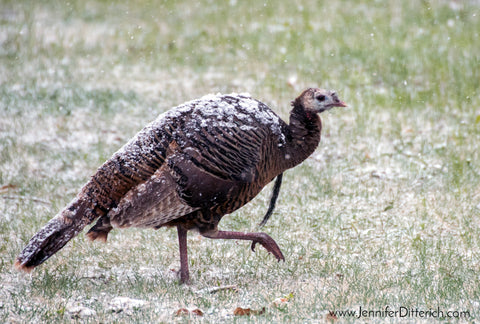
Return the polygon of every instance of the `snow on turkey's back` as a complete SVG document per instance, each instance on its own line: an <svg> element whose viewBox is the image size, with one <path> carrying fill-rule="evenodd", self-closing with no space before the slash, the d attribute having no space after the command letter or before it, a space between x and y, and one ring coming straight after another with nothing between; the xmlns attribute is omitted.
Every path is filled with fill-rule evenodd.
<svg viewBox="0 0 480 324"><path fill-rule="evenodd" d="M161 114L153 121L145 127L115 154L123 154L128 151L131 154L142 154L152 150L153 143L147 140L155 129L161 128L163 123L169 119L179 118L186 113L194 115L198 118L202 116L216 116L217 120L216 122L218 127L238 127L233 121L234 117L246 123L239 127L245 131L251 130L253 126L248 125L253 122L252 117L259 123L270 127L273 133L280 137L280 142L284 143L285 139L281 129L279 117L270 109L265 105L254 99L247 93L232 93L227 95L217 94L209 94L197 99L186 102ZM226 101L227 96L237 98L239 107L232 103ZM201 127L207 127L207 120L201 120ZM213 122L209 118L208 123ZM149 146L144 144L150 143Z"/></svg>
<svg viewBox="0 0 480 324"><path fill-rule="evenodd" d="M179 117L184 113L189 112L196 115L212 116L216 116L218 120L222 120L233 121L234 116L245 123L247 125L253 122L252 118L260 123L271 127L273 132L277 134L281 133L279 117L265 105L252 98L248 93L233 93L225 95L217 94L209 94L197 99L187 102L168 111L157 118L155 121L161 123L162 119L166 117ZM229 96L238 99L238 108L235 103L230 103L226 100ZM227 125L224 126L237 126L233 124Z"/></svg>

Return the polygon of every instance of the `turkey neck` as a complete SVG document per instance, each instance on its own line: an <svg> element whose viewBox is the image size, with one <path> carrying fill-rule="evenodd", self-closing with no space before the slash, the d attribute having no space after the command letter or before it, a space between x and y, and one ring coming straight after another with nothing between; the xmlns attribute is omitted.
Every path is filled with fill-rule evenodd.
<svg viewBox="0 0 480 324"><path fill-rule="evenodd" d="M294 167L302 162L315 151L320 141L322 125L321 120L317 112L309 110L298 104L295 104L290 114L290 123L287 127L287 142L284 149L284 169L288 169Z"/></svg>

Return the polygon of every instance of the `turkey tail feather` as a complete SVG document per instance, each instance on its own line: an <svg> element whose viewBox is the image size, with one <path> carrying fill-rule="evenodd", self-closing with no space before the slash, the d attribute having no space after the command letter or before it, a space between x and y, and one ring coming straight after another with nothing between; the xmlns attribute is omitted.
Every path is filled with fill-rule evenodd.
<svg viewBox="0 0 480 324"><path fill-rule="evenodd" d="M17 258L15 265L17 269L29 272L38 265L42 263L59 250L71 239L79 232L73 225L64 223L59 217L56 217L51 220L33 237L31 239L28 244Z"/></svg>
<svg viewBox="0 0 480 324"><path fill-rule="evenodd" d="M45 261L63 247L82 230L87 225L91 222L88 218L96 218L98 210L92 209L89 202L88 204L85 200L81 200L77 198L68 205L65 209L52 219L32 237L27 245L17 258L15 264L16 268L28 272Z"/></svg>

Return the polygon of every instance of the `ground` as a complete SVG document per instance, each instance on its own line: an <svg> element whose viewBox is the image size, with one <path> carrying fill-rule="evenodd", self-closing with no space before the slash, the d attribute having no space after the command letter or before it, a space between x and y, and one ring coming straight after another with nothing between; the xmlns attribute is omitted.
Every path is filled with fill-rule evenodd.
<svg viewBox="0 0 480 324"><path fill-rule="evenodd" d="M467 321L478 320L480 305L480 159L478 145L480 138L480 5L478 1L295 1L287 2L259 1L74 1L1 1L0 20L0 244L0 322L88 322L349 322L361 314L379 321L419 321L428 316L447 321L457 318ZM247 243L211 241L191 232L188 239L192 285L178 285L179 254L175 230L113 230L107 244L88 242L83 233L31 274L18 273L12 266L16 256L35 232L69 202L98 167L149 121L169 108L208 93L249 92L288 120L289 104L304 88L312 86L334 89L349 106L322 114L324 129L319 149L302 165L286 173L276 211L263 231L275 238L287 259L280 263L259 247L253 254ZM255 231L268 206L271 185L249 204L220 222L221 229ZM400 317L401 310L409 310L408 316Z"/></svg>

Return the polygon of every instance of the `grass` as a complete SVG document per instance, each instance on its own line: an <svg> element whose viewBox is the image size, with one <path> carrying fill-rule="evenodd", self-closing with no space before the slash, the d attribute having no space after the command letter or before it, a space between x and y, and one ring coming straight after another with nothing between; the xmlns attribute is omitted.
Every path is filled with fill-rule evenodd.
<svg viewBox="0 0 480 324"><path fill-rule="evenodd" d="M480 6L478 1L365 1L359 4L347 1L299 1L274 3L270 1L85 1L1 1L0 22L0 240L0 322L40 322L322 322L332 319L328 311L401 309L469 311L466 321L478 320L480 305L480 159L478 145L480 138ZM254 254L244 242L214 242L190 233L189 246L192 286L181 286L171 269L178 269L178 250L175 230L115 230L106 245L88 242L82 233L31 275L17 273L12 267L14 259L35 232L73 198L97 167L157 114L183 102L213 92L248 92L272 106L286 120L290 101L307 86L334 88L351 107L322 115L324 128L321 146L306 162L286 174L277 210L264 230L277 240L287 259L282 264L259 248ZM270 186L249 205L222 220L220 228L253 232L267 208ZM120 296L148 301L142 308L121 312L109 311L112 298ZM97 314L79 319L71 316L72 305L87 307ZM266 312L246 317L232 316L237 306ZM200 308L205 316L174 316L177 309ZM207 293L204 289L234 284L238 289ZM403 321L400 316L373 318L378 321ZM282 297L288 300L275 307L271 302ZM340 321L351 322L354 318L337 314ZM408 319L419 322L419 315Z"/></svg>

